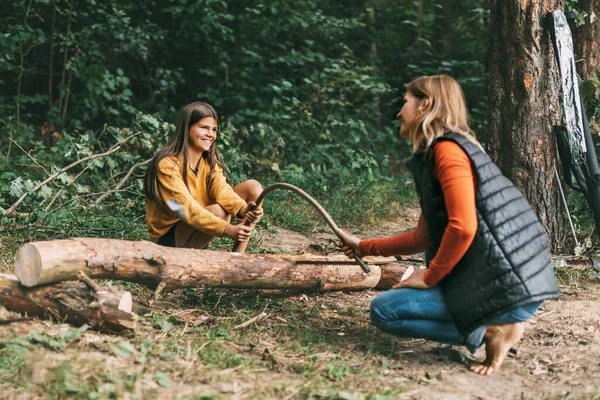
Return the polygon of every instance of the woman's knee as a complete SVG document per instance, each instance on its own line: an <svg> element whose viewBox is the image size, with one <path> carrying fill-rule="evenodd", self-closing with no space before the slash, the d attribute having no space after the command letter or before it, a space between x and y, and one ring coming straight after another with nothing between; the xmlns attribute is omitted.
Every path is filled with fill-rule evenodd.
<svg viewBox="0 0 600 400"><path fill-rule="evenodd" d="M386 307L387 302L384 295L380 295L375 297L372 301L370 305L370 317L371 321L375 326L379 328L383 328L391 320L387 314Z"/></svg>

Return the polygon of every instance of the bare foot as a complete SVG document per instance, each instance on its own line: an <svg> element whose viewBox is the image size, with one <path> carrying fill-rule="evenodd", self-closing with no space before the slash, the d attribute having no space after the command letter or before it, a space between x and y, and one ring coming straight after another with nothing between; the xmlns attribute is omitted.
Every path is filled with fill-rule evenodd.
<svg viewBox="0 0 600 400"><path fill-rule="evenodd" d="M524 323L520 322L519 323L500 325L489 325L484 336L486 351L486 358L483 364L475 363L470 366L470 370L481 375L490 375L499 369L512 345L516 344L521 338L524 332Z"/></svg>

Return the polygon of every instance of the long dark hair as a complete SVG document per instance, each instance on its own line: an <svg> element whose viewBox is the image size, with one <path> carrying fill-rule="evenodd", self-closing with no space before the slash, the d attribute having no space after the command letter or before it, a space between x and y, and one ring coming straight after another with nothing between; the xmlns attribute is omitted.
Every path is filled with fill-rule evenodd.
<svg viewBox="0 0 600 400"><path fill-rule="evenodd" d="M217 141L220 134L220 125L218 122L218 115L212 106L203 102L194 102L185 106L178 116L175 135L171 141L163 148L154 155L147 169L144 181L144 191L146 198L159 204L164 204L165 202L160 193L158 186L158 179L157 174L159 162L166 157L175 156L183 158L182 173L183 179L189 190L188 179L188 160L189 138L189 131L192 126L202 119L208 117L214 118L217 123L217 135L215 140L208 151L202 153L202 157L208 158L210 166L210 170L206 183L208 195L211 202L216 202L210 190L212 184L215 166L219 165L233 182L230 172L221 164L221 156L217 146Z"/></svg>

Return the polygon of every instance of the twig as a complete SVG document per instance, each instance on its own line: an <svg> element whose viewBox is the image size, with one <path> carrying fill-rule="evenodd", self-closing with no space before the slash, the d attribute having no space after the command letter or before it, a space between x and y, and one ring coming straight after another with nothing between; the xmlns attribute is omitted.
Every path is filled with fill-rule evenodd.
<svg viewBox="0 0 600 400"><path fill-rule="evenodd" d="M420 389L416 389L402 393L401 392L398 396L398 398L406 398L411 397L414 395L419 393Z"/></svg>
<svg viewBox="0 0 600 400"><path fill-rule="evenodd" d="M53 97L53 70L54 48L55 29L56 15L56 2L55 0L52 2L53 10L53 16L51 29L50 36L49 75L48 90L48 111L52 111Z"/></svg>
<svg viewBox="0 0 600 400"><path fill-rule="evenodd" d="M34 318L25 317L23 318L19 318L4 320L0 320L0 325L6 325L11 324L17 322L23 322L30 321Z"/></svg>
<svg viewBox="0 0 600 400"><path fill-rule="evenodd" d="M66 114L71 90L71 86L73 74L73 70L69 70L69 77L67 85L66 94L62 116L63 122L64 122ZM73 55L73 60L76 60L80 52L80 48L77 48L77 50L74 56Z"/></svg>
<svg viewBox="0 0 600 400"><path fill-rule="evenodd" d="M553 310L549 311L540 313L537 315L536 316L537 318L541 318L551 314L555 312L557 310Z"/></svg>
<svg viewBox="0 0 600 400"><path fill-rule="evenodd" d="M286 400L290 400L294 397L303 389L310 384L310 381L309 381L299 386L299 387L292 391L292 392L289 396L284 399Z"/></svg>
<svg viewBox="0 0 600 400"><path fill-rule="evenodd" d="M64 172L78 165L83 162L102 157L107 156L119 150L124 143L134 136L135 136L141 132L137 132L111 147L107 152L99 154L95 154L76 161L58 171L50 176L45 180L33 188L31 192L27 192L23 193L19 199L4 212L4 216L11 218L17 217L16 209L18 205L22 203L28 194L36 192L38 190L46 184L51 181Z"/></svg>
<svg viewBox="0 0 600 400"><path fill-rule="evenodd" d="M558 361L551 362L547 364L547 366L551 366L563 363L572 360L572 358L565 358L565 359Z"/></svg>
<svg viewBox="0 0 600 400"><path fill-rule="evenodd" d="M134 164L129 170L127 173L119 182L113 189L101 195L94 203L94 204L98 204L102 202L104 199L120 189L131 176L135 170L136 169L141 166L148 164L151 160L152 159L148 159L148 160Z"/></svg>
<svg viewBox="0 0 600 400"><path fill-rule="evenodd" d="M260 314L252 318L245 322L238 325L233 328L234 330L244 328L256 322L258 322L262 320L267 318L269 316L265 312L261 312Z"/></svg>
<svg viewBox="0 0 600 400"><path fill-rule="evenodd" d="M6 156L6 160L8 164L8 162L11 150L13 139L12 141L13 134L13 130L14 126L11 124L10 130L9 133L9 144Z"/></svg>
<svg viewBox="0 0 600 400"><path fill-rule="evenodd" d="M64 48L63 67L61 81L59 86L63 89L65 82L67 63L68 53L68 49L70 42L70 37L71 21L74 4L74 0L71 0L69 11L66 38ZM63 99L62 93L59 100L58 110L60 111L62 107Z"/></svg>
<svg viewBox="0 0 600 400"><path fill-rule="evenodd" d="M58 191L51 200L44 210L44 211L48 211L52 205L64 190L63 188L62 188L58 190Z"/></svg>
<svg viewBox="0 0 600 400"><path fill-rule="evenodd" d="M37 161L31 154L23 149L17 142L12 139L12 132L11 134L11 138L9 138L10 142L14 143L17 147L31 159L34 163L35 164L44 170L44 172L48 175L50 175L50 173L40 164Z"/></svg>
<svg viewBox="0 0 600 400"><path fill-rule="evenodd" d="M16 121L17 131L20 127L20 101L22 84L22 80L24 65L24 59L25 55L23 51L23 41L21 36L21 32L19 32L19 42L20 62L20 66L19 73L17 79L17 94L15 99L16 105ZM31 6L32 0L30 0L27 7L23 24L24 29L27 25L27 21Z"/></svg>
<svg viewBox="0 0 600 400"><path fill-rule="evenodd" d="M10 228L11 229L5 228L0 228L0 232L15 231L25 229L33 229L31 228L40 229L53 230L53 231L57 230L64 231L65 230L64 226L57 226L59 227L49 225L33 224L27 224L29 225L18 226ZM70 230L76 231L93 232L112 232L120 230L122 228L100 228L80 227L74 226L76 227L70 227Z"/></svg>
<svg viewBox="0 0 600 400"><path fill-rule="evenodd" d="M159 298L162 292L166 286L166 282L160 282L153 293L149 298L147 301L147 306L152 306Z"/></svg>
<svg viewBox="0 0 600 400"><path fill-rule="evenodd" d="M52 199L48 205L46 207L44 211L48 211L49 210L51 206L64 190L64 188L61 188ZM68 187L72 184L89 168L89 163L84 169L69 182L65 185L65 188Z"/></svg>
<svg viewBox="0 0 600 400"><path fill-rule="evenodd" d="M89 277L82 271L78 271L78 278L90 289L94 292L97 293L103 290L100 286Z"/></svg>

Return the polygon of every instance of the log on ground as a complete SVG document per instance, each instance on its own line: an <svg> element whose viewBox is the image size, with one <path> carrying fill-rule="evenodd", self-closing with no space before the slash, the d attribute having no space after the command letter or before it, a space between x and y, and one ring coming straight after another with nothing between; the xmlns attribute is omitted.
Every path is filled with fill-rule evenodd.
<svg viewBox="0 0 600 400"><path fill-rule="evenodd" d="M22 286L14 275L0 274L0 303L7 309L25 315L45 318L51 317L58 321L65 321L77 326L86 324L96 330L109 333L128 334L133 333L138 316L132 312L131 293L120 291L113 288L103 287L97 291L80 282L73 282L29 288Z"/></svg>
<svg viewBox="0 0 600 400"><path fill-rule="evenodd" d="M313 291L356 290L374 288L380 280L381 270L378 265L373 265L368 275L354 261L329 263L323 257L313 263L304 256L245 254L203 250L164 247L147 241L129 241L113 239L85 238L28 243L21 247L17 255L15 272L21 283L27 287L75 279L79 270L93 278L121 280L139 283L155 289L161 282L166 290L189 287L207 286L249 289L293 289Z"/></svg>

